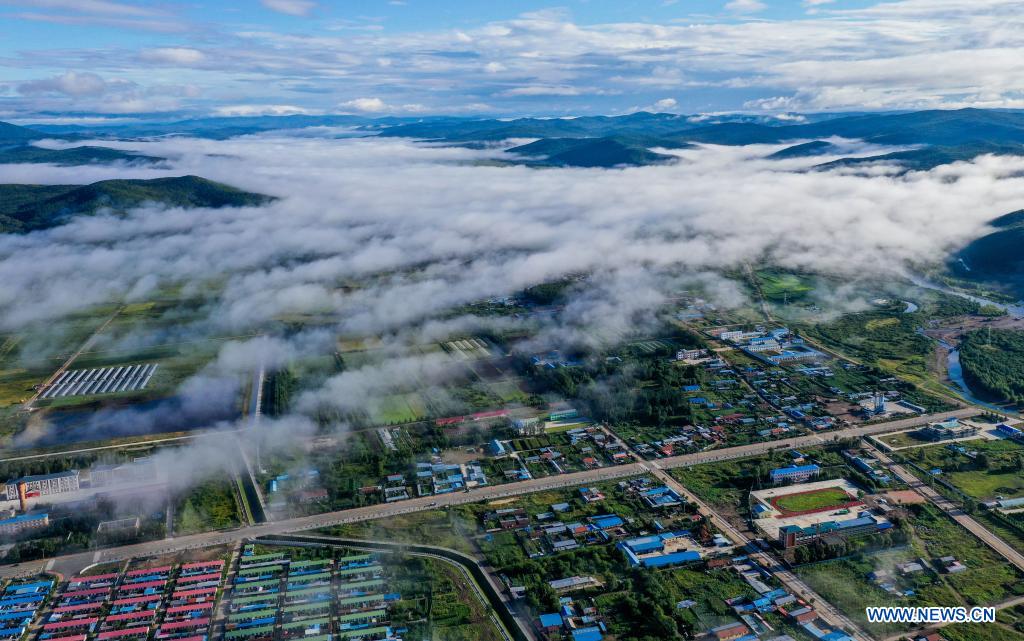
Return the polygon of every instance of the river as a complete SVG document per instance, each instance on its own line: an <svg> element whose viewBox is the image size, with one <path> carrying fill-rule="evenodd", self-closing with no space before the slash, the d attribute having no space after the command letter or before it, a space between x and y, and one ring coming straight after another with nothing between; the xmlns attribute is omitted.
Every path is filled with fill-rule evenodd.
<svg viewBox="0 0 1024 641"><path fill-rule="evenodd" d="M958 347L942 340L934 339L947 350L947 366L948 378L955 384L946 386L970 403L1002 413L1007 413L1020 416L1017 412L985 401L977 397L969 387L964 378ZM1015 304L1006 304L981 297L960 292L913 274L909 279L917 286L968 299L983 305L990 305L1000 308L1012 316L1019 318L1024 316L1024 302L1020 301Z"/></svg>

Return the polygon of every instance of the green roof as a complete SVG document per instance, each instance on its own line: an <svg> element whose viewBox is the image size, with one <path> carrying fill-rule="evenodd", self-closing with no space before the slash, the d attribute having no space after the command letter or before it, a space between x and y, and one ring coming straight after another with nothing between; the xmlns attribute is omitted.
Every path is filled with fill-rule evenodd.
<svg viewBox="0 0 1024 641"><path fill-rule="evenodd" d="M378 571L382 571L383 569L380 565L374 564L374 565L352 568L340 569L336 572L340 575L345 575L363 573Z"/></svg>
<svg viewBox="0 0 1024 641"><path fill-rule="evenodd" d="M282 629L292 629L304 627L307 628L314 625L327 625L330 621L330 617L323 617L321 618L294 622L282 625Z"/></svg>
<svg viewBox="0 0 1024 641"><path fill-rule="evenodd" d="M240 561L243 566L266 561L284 559L286 555L282 552L278 552L276 553L270 553L261 555L247 556L243 556Z"/></svg>
<svg viewBox="0 0 1024 641"><path fill-rule="evenodd" d="M276 601L280 595L277 593L273 593L269 594L260 594L235 598L231 599L231 604L233 605L239 603L253 603L261 600Z"/></svg>
<svg viewBox="0 0 1024 641"><path fill-rule="evenodd" d="M225 635L225 639L247 638L245 637L254 636L262 634L273 633L275 629L275 625L267 625L251 628L228 631Z"/></svg>
<svg viewBox="0 0 1024 641"><path fill-rule="evenodd" d="M277 616L278 612L276 608L272 608L268 609L258 610L235 613L228 616L229 621L245 620L252 619L261 618L269 616Z"/></svg>
<svg viewBox="0 0 1024 641"><path fill-rule="evenodd" d="M330 600L320 601L311 603L294 605L283 608L283 612L290 613L306 610L321 609L326 607L330 607Z"/></svg>
<svg viewBox="0 0 1024 641"><path fill-rule="evenodd" d="M358 612L337 617L337 621L340 623L380 617L385 616L387 611L384 609L375 610L362 612Z"/></svg>
<svg viewBox="0 0 1024 641"><path fill-rule="evenodd" d="M384 596L383 594L375 594L371 595L368 595L353 597L342 598L337 601L339 605L347 605L363 603L374 601L383 600Z"/></svg>
<svg viewBox="0 0 1024 641"><path fill-rule="evenodd" d="M355 637L362 637L377 634L386 634L389 628L384 626L372 628L362 628L354 630L340 631L335 635L339 638L345 639Z"/></svg>
<svg viewBox="0 0 1024 641"><path fill-rule="evenodd" d="M297 576L289 576L287 580L291 583L313 581L331 577L331 572L329 571L319 573Z"/></svg>
<svg viewBox="0 0 1024 641"><path fill-rule="evenodd" d="M264 565L239 569L237 574L245 576L247 575L284 570L284 567L282 563Z"/></svg>
<svg viewBox="0 0 1024 641"><path fill-rule="evenodd" d="M370 587L377 587L383 585L386 581L383 579L368 579L370 580L357 581L338 585L338 591L343 592L346 590Z"/></svg>
<svg viewBox="0 0 1024 641"><path fill-rule="evenodd" d="M366 554L362 554L349 556L337 559L339 565L346 563L369 560L374 556L368 553Z"/></svg>
<svg viewBox="0 0 1024 641"><path fill-rule="evenodd" d="M269 579L258 581L247 582L236 584L233 586L236 591L240 589L246 589L256 587L271 585L280 585L280 579L274 578L276 579Z"/></svg>
<svg viewBox="0 0 1024 641"><path fill-rule="evenodd" d="M332 560L330 559L321 559L315 560L294 561L290 563L290 568L301 568L308 567L316 565L327 565L331 564Z"/></svg>
<svg viewBox="0 0 1024 641"><path fill-rule="evenodd" d="M318 587L304 588L299 590L295 590L284 592L286 599L298 596L302 596L310 594L320 593L325 591L330 592L330 586L320 586Z"/></svg>

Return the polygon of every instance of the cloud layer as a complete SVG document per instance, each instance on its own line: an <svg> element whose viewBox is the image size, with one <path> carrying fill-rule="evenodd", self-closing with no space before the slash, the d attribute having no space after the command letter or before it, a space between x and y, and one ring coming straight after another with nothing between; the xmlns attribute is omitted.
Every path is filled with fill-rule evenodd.
<svg viewBox="0 0 1024 641"><path fill-rule="evenodd" d="M846 2L809 1L795 14L756 0L722 1L717 14L690 14L679 8L676 17L619 22L595 20L583 6L574 13L551 10L514 15L508 8L493 11L504 18L450 25L428 24L395 29L386 17L358 15L307 0L263 0L261 15L230 14L221 21L199 20L137 5L108 2L74 3L50 0L4 18L67 25L124 24L125 28L147 29L154 22L168 33L155 45L139 46L116 39L87 48L39 46L5 53L0 62L29 81L0 83L0 98L11 113L64 109L105 111L104 102L83 94L44 95L18 91L66 73L99 74L109 83L135 83L140 94L164 96L163 101L127 102L115 112L173 109L211 110L234 104L291 105L314 112L359 111L377 113L465 112L518 113L622 112L650 105L689 112L734 109L803 110L849 110L970 106L1023 107L1024 99L1024 14L1015 0L901 0L845 9ZM266 15L304 20L302 32L280 26ZM192 95L179 95L173 87L193 87Z"/></svg>

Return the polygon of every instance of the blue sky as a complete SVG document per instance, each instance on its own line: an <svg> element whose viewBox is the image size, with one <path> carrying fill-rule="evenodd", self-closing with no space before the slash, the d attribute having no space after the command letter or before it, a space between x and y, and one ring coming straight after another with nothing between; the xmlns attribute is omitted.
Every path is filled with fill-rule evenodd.
<svg viewBox="0 0 1024 641"><path fill-rule="evenodd" d="M1018 0L615 0L469 2L457 0L193 0L138 2L130 0L0 0L0 117L19 120L63 115L104 114L123 118L149 114L359 113L373 115L459 114L516 115L614 114L642 110L685 112L746 111L772 113L974 106L1024 107L1024 16Z"/></svg>

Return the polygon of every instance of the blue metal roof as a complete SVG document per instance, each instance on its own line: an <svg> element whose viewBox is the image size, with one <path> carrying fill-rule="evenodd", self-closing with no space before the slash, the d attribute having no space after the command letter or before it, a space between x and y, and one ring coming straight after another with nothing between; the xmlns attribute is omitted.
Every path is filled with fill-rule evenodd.
<svg viewBox="0 0 1024 641"><path fill-rule="evenodd" d="M561 615L557 613L549 613L540 615L539 619L542 627L552 627L561 626L563 621Z"/></svg>
<svg viewBox="0 0 1024 641"><path fill-rule="evenodd" d="M599 628L597 626L584 628L573 631L572 635L573 641L600 641L603 637Z"/></svg>

